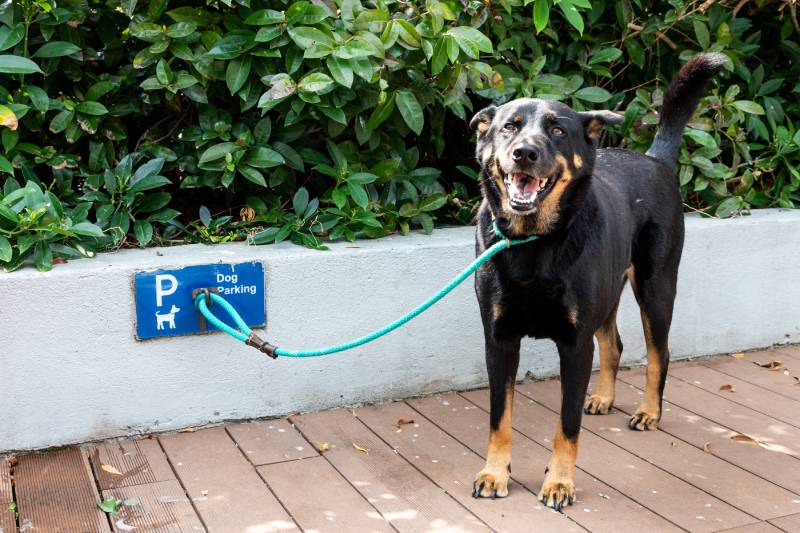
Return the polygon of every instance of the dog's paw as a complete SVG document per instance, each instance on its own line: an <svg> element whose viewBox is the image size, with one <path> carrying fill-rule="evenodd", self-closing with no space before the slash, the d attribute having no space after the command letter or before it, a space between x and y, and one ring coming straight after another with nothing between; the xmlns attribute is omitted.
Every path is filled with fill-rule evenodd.
<svg viewBox="0 0 800 533"><path fill-rule="evenodd" d="M474 498L483 497L488 497L493 498L507 496L508 490L509 475L507 469L493 469L485 468L476 475L473 485L472 495Z"/></svg>
<svg viewBox="0 0 800 533"><path fill-rule="evenodd" d="M604 415L608 413L613 403L613 398L607 398L593 393L589 398L584 408L584 413L591 415Z"/></svg>
<svg viewBox="0 0 800 533"><path fill-rule="evenodd" d="M628 424L629 428L633 430L644 431L653 430L657 430L660 416L656 413L651 413L639 408L630 418Z"/></svg>
<svg viewBox="0 0 800 533"><path fill-rule="evenodd" d="M574 485L571 481L565 480L548 481L546 478L539 492L539 499L545 506L550 507L559 512L566 506L571 505L576 499L575 494Z"/></svg>

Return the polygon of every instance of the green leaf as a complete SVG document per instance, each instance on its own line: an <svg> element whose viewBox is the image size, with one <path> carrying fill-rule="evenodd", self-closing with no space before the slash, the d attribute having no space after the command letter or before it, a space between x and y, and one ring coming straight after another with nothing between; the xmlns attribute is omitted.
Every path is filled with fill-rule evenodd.
<svg viewBox="0 0 800 533"><path fill-rule="evenodd" d="M261 9L254 12L245 19L244 24L261 26L268 25L277 24L285 21L285 16L283 12L269 9Z"/></svg>
<svg viewBox="0 0 800 533"><path fill-rule="evenodd" d="M50 132L55 133L59 133L65 130L72 121L74 119L75 113L74 111L69 111L65 109L58 113L51 121L49 127Z"/></svg>
<svg viewBox="0 0 800 533"><path fill-rule="evenodd" d="M597 103L600 103L608 101L612 95L606 90L599 87L585 87L575 92L573 96L585 101Z"/></svg>
<svg viewBox="0 0 800 533"><path fill-rule="evenodd" d="M128 189L132 192L141 192L152 189L171 184L170 180L163 176L159 175L152 175L141 179Z"/></svg>
<svg viewBox="0 0 800 533"><path fill-rule="evenodd" d="M237 152L243 149L238 144L231 142L223 142L210 147L211 148L206 149L200 157L198 164L202 165L218 159L223 158L228 154Z"/></svg>
<svg viewBox="0 0 800 533"><path fill-rule="evenodd" d="M297 86L299 91L317 94L324 94L331 89L335 82L330 76L319 72L315 72L307 75L301 79Z"/></svg>
<svg viewBox="0 0 800 533"><path fill-rule="evenodd" d="M36 63L24 57L12 55L0 55L0 73L17 74L23 74L42 73L42 72Z"/></svg>
<svg viewBox="0 0 800 533"><path fill-rule="evenodd" d="M264 230L253 235L250 239L250 243L255 245L259 245L274 242L277 235L279 231L280 231L278 227L271 227Z"/></svg>
<svg viewBox="0 0 800 533"><path fill-rule="evenodd" d="M251 58L247 56L245 57L232 60L228 65L226 73L226 83L231 94L237 93L246 82L250 73L251 67Z"/></svg>
<svg viewBox="0 0 800 533"><path fill-rule="evenodd" d="M755 102L747 100L738 100L732 103L736 108L746 113L758 115L762 115L765 114L763 107Z"/></svg>
<svg viewBox="0 0 800 533"><path fill-rule="evenodd" d="M334 44L332 39L326 34L317 28L301 26L299 27L289 28L289 35L298 47L305 49L309 48L317 44L332 45Z"/></svg>
<svg viewBox="0 0 800 533"><path fill-rule="evenodd" d="M52 250L48 242L40 241L36 243L33 256L34 266L40 271L45 272L51 270L53 265L53 259Z"/></svg>
<svg viewBox="0 0 800 533"><path fill-rule="evenodd" d="M100 503L97 504L97 507L102 511L109 514L115 514L119 512L122 506L123 501L112 497L105 499Z"/></svg>
<svg viewBox="0 0 800 533"><path fill-rule="evenodd" d="M86 100L95 101L116 88L117 84L111 81L99 81L91 86L86 93Z"/></svg>
<svg viewBox="0 0 800 533"><path fill-rule="evenodd" d="M353 70L349 61L337 58L338 57L330 56L326 60L326 65L334 80L338 83L349 88L351 87L354 79Z"/></svg>
<svg viewBox="0 0 800 533"><path fill-rule="evenodd" d="M205 205L201 205L199 209L199 218L201 222L205 227L209 227L211 223L212 217L209 209Z"/></svg>
<svg viewBox="0 0 800 533"><path fill-rule="evenodd" d="M107 108L102 104L98 102L90 101L86 101L80 103L75 107L76 111L89 115L98 116L104 115L108 113Z"/></svg>
<svg viewBox="0 0 800 533"><path fill-rule="evenodd" d="M244 159L245 163L251 166L259 168L268 168L278 166L284 163L285 161L284 157L276 151L266 147L256 147L249 152Z"/></svg>
<svg viewBox="0 0 800 533"><path fill-rule="evenodd" d="M13 176L14 172L13 166L4 155L0 155L0 172L9 174Z"/></svg>
<svg viewBox="0 0 800 533"><path fill-rule="evenodd" d="M705 147L716 147L717 144L714 138L707 132L687 127L684 131L684 135L689 137L699 144Z"/></svg>
<svg viewBox="0 0 800 533"><path fill-rule="evenodd" d="M560 9L569 23L582 34L584 29L584 22L581 15L573 4L573 0L562 0L558 5Z"/></svg>
<svg viewBox="0 0 800 533"><path fill-rule="evenodd" d="M0 235L0 261L7 262L11 260L13 254L11 245L9 240L5 236Z"/></svg>
<svg viewBox="0 0 800 533"><path fill-rule="evenodd" d="M21 41L23 40L25 32L25 27L23 23L18 23L15 27L4 26L0 26L0 51L6 50L13 47Z"/></svg>
<svg viewBox="0 0 800 533"><path fill-rule="evenodd" d="M36 86L28 86L27 88L28 95L34 108L39 111L44 112L48 111L50 102L50 100L46 92L42 89Z"/></svg>
<svg viewBox="0 0 800 533"><path fill-rule="evenodd" d="M448 35L452 36L462 51L472 58L477 59L481 52L492 53L493 49L492 43L485 35L475 28L464 26L458 26L447 31Z"/></svg>
<svg viewBox="0 0 800 533"><path fill-rule="evenodd" d="M550 0L535 0L533 13L534 21L534 25L538 34L539 33L546 28L549 20L550 8Z"/></svg>
<svg viewBox="0 0 800 533"><path fill-rule="evenodd" d="M153 234L153 228L150 222L143 220L137 220L134 224L134 234L137 240L141 246L145 246L152 240Z"/></svg>
<svg viewBox="0 0 800 533"><path fill-rule="evenodd" d="M395 107L395 93L392 93L386 97L385 102L381 103L374 109L367 122L367 128L371 129L375 129L391 115Z"/></svg>
<svg viewBox="0 0 800 533"><path fill-rule="evenodd" d="M71 55L81 51L81 47L69 42L63 41L51 41L38 48L32 57L53 58Z"/></svg>
<svg viewBox="0 0 800 533"><path fill-rule="evenodd" d="M707 50L710 44L710 37L708 29L705 23L695 17L692 22L696 38L700 46L701 50Z"/></svg>
<svg viewBox="0 0 800 533"><path fill-rule="evenodd" d="M349 194L356 204L363 209L367 208L369 201L368 196L363 186L359 184L352 182L348 182L347 186Z"/></svg>
<svg viewBox="0 0 800 533"><path fill-rule="evenodd" d="M591 55L588 62L589 65L592 65L600 63L605 63L617 60L622 55L622 51L617 48L605 48Z"/></svg>
<svg viewBox="0 0 800 533"><path fill-rule="evenodd" d="M308 205L309 199L309 193L305 187L300 187L294 195L293 200L293 208L297 216L302 216L306 209Z"/></svg>
<svg viewBox="0 0 800 533"><path fill-rule="evenodd" d="M265 187L267 186L266 180L262 174L257 169L250 166L244 165L238 165L237 169L245 178L254 183L260 186Z"/></svg>
<svg viewBox="0 0 800 533"><path fill-rule="evenodd" d="M416 97L411 91L405 90L401 90L397 92L396 103L398 109L405 122L408 126L416 135L420 135L424 126L424 115L421 107Z"/></svg>
<svg viewBox="0 0 800 533"><path fill-rule="evenodd" d="M443 193L438 193L427 197L420 202L419 210L425 212L434 211L440 208L445 205L447 200L447 196Z"/></svg>
<svg viewBox="0 0 800 533"><path fill-rule="evenodd" d="M431 234L434 228L434 224L433 219L428 213L419 213L418 218L423 230L427 234Z"/></svg>
<svg viewBox="0 0 800 533"><path fill-rule="evenodd" d="M378 176L374 174L366 172L358 172L352 174L348 176L347 180L352 183L363 185L375 182L378 178Z"/></svg>
<svg viewBox="0 0 800 533"><path fill-rule="evenodd" d="M156 66L156 77L159 82L163 85L168 85L172 83L174 76L172 70L166 60L162 58L158 62Z"/></svg>
<svg viewBox="0 0 800 533"><path fill-rule="evenodd" d="M68 232L69 231L77 235L93 237L103 237L104 234L101 228L96 225L89 222L80 222L68 228Z"/></svg>
<svg viewBox="0 0 800 533"><path fill-rule="evenodd" d="M273 148L281 154L284 158L287 166L298 171L303 172L304 170L304 163L303 159L294 148L282 142L273 142Z"/></svg>

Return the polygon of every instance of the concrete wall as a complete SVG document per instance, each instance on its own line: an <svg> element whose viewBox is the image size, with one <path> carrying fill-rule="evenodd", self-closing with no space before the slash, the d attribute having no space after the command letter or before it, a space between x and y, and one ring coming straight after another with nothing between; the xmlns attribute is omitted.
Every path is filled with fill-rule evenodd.
<svg viewBox="0 0 800 533"><path fill-rule="evenodd" d="M481 326L471 282L465 283L445 300L402 329L366 347L322 358L272 360L222 334L135 342L133 335L132 275L136 270L224 261L262 260L266 264L268 339L288 348L313 347L352 338L389 322L440 288L473 258L473 227L438 230L431 236L416 235L333 245L331 252L315 252L289 244L255 247L239 244L131 250L63 264L44 275L29 267L0 278L0 451L59 445L100 438L172 429L226 420L269 416L483 385L486 381ZM800 341L800 211L761 210L748 217L722 221L687 216L687 235L671 342L674 359ZM628 289L619 313L625 363L640 362L644 352L638 309ZM557 372L558 360L550 341L525 341L519 375L550 376Z"/></svg>

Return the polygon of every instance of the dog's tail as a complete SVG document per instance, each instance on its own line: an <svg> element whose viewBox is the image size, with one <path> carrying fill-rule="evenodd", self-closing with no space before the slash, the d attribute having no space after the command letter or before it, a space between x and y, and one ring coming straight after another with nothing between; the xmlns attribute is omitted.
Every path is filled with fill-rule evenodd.
<svg viewBox="0 0 800 533"><path fill-rule="evenodd" d="M693 114L704 92L707 81L721 70L726 59L722 54L714 53L705 53L697 55L687 62L679 71L668 87L664 96L659 125L653 142L646 154L672 167L676 164L683 131L687 123Z"/></svg>

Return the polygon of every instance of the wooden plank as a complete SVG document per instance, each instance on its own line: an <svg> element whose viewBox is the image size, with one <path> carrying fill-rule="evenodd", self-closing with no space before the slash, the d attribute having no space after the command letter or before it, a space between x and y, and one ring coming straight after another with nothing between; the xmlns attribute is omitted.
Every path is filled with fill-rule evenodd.
<svg viewBox="0 0 800 533"><path fill-rule="evenodd" d="M577 501L562 511L576 522L590 531L609 531L621 523L634 523L643 531L680 531L679 528L578 468L575 479ZM488 437L489 414L457 394L447 394L440 396L409 400L409 404L470 449L485 457L485 444ZM538 492L544 477L544 468L550 459L550 451L516 431L513 437L512 468L512 478L533 492Z"/></svg>
<svg viewBox="0 0 800 533"><path fill-rule="evenodd" d="M325 459L347 478L353 485L399 532L411 532L435 530L448 531L484 531L488 528L475 516L449 496L382 441L348 410L342 409L320 413L292 416L291 420L309 441L316 444L326 443L329 448L324 455ZM367 455L354 448L353 442L370 451ZM404 426L403 431L415 431L412 426Z"/></svg>
<svg viewBox="0 0 800 533"><path fill-rule="evenodd" d="M790 357L800 362L800 344L795 345L787 346L778 346L771 350L779 354Z"/></svg>
<svg viewBox="0 0 800 533"><path fill-rule="evenodd" d="M385 532L394 531L383 516L368 502L321 456L292 462L284 462L258 467L258 471L303 530L308 531L312 530L338 532Z"/></svg>
<svg viewBox="0 0 800 533"><path fill-rule="evenodd" d="M604 416L583 416L583 427L637 456L661 468L739 509L762 520L782 516L792 512L798 507L794 502L799 496L702 450L660 431L633 432L627 428L628 416L616 411ZM520 386L518 390L556 412L560 409L561 394L559 381L551 381Z"/></svg>
<svg viewBox="0 0 800 533"><path fill-rule="evenodd" d="M14 480L19 514L19 525L24 530L45 531L55 533L65 533L106 532L110 530L106 515L96 507L99 499L87 459L80 449L72 448L46 453L19 456L15 471Z"/></svg>
<svg viewBox="0 0 800 533"><path fill-rule="evenodd" d="M577 465L585 471L631 497L637 502L672 522L691 531L713 531L753 523L753 518L713 496L706 493L592 433L587 431L581 433ZM515 396L514 415L518 430L529 438L547 447L551 446L551 441L558 419L557 414L519 393ZM488 391L482 390L463 394L467 398L483 408L488 409ZM521 386L519 390L526 390L528 386Z"/></svg>
<svg viewBox="0 0 800 533"><path fill-rule="evenodd" d="M787 397L748 382L723 373L703 365L690 364L678 366L669 373L673 378L677 378L729 401L768 415L796 427L800 427L800 403ZM794 381L790 376L783 376L782 373L756 367L751 365L754 372L778 374L787 379ZM719 390L722 385L731 385L735 392Z"/></svg>
<svg viewBox="0 0 800 533"><path fill-rule="evenodd" d="M765 522L760 522L725 530L719 533L781 533L780 529Z"/></svg>
<svg viewBox="0 0 800 533"><path fill-rule="evenodd" d="M88 454L97 480L101 490L174 480L175 476L164 453L156 439L139 439L102 444L88 449ZM114 469L122 475L113 473Z"/></svg>
<svg viewBox="0 0 800 533"><path fill-rule="evenodd" d="M800 361L790 360L785 357L781 358L778 354L770 353L769 357L752 353L745 353L741 359L737 359L729 357L717 357L703 361L703 365L728 375L769 390L792 399L800 401ZM777 359L782 361L781 368L777 371L757 366L755 362L768 363Z"/></svg>
<svg viewBox="0 0 800 533"><path fill-rule="evenodd" d="M119 487L103 491L104 498L116 498L124 502L119 513L113 515L111 520L114 531L118 533L128 533L132 527L141 532L193 533L206 531L194 510L182 487L177 480L170 480L141 485Z"/></svg>
<svg viewBox="0 0 800 533"><path fill-rule="evenodd" d="M795 514L777 519L770 520L770 523L774 525L787 532L795 532L800 531L800 514Z"/></svg>
<svg viewBox="0 0 800 533"><path fill-rule="evenodd" d="M731 436L738 433L669 402L665 402L659 430L691 444L699 449L707 448L710 453L793 492L800 495L800 477L797 473L797 460L791 456L768 449L731 440ZM643 392L629 383L619 382L616 388L615 408L629 415L633 414L642 398ZM671 379L667 386L667 391L671 390L673 384Z"/></svg>
<svg viewBox="0 0 800 533"><path fill-rule="evenodd" d="M255 465L261 465L290 460L313 457L319 455L316 451L295 429L286 419L277 419L273 420L260 421L230 425L226 427L228 432L248 459Z"/></svg>
<svg viewBox="0 0 800 533"><path fill-rule="evenodd" d="M728 439L737 432L756 438L777 453L783 453L800 459L800 429L771 417L735 403L679 379L669 378L665 389L665 399L701 417L732 430L728 435ZM645 380L643 369L621 371L618 377L623 381L643 390ZM749 446L756 446L749 443L739 443Z"/></svg>
<svg viewBox="0 0 800 533"><path fill-rule="evenodd" d="M17 533L15 511L9 508L9 503L0 504L0 533Z"/></svg>
<svg viewBox="0 0 800 533"><path fill-rule="evenodd" d="M6 503L7 504L11 503L13 500L11 480L11 461L9 457L0 457L0 504Z"/></svg>
<svg viewBox="0 0 800 533"><path fill-rule="evenodd" d="M203 522L210 531L217 532L268 531L272 530L287 531L297 529L295 524L258 475L254 468L241 453L224 428L218 427L190 433L179 433L158 437L166 453L189 497L193 500Z"/></svg>
<svg viewBox="0 0 800 533"><path fill-rule="evenodd" d="M547 509L537 500L536 496L515 482L509 483L510 497L496 499L472 498L471 489L474 476L484 465L483 459L462 445L405 403L394 403L388 405L359 408L355 411L359 418L401 456L411 463L425 475L490 527L502 531L585 531L566 516ZM394 425L400 418L413 419L417 425L398 433Z"/></svg>

